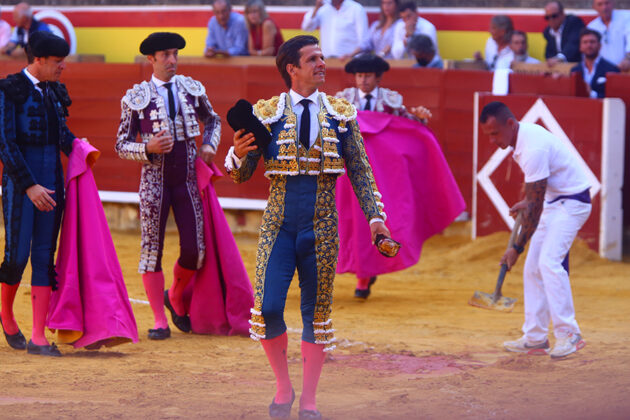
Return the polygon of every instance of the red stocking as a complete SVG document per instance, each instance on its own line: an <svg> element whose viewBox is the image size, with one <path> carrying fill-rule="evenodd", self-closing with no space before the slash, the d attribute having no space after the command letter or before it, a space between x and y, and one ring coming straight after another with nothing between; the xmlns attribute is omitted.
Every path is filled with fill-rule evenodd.
<svg viewBox="0 0 630 420"><path fill-rule="evenodd" d="M196 270L191 270L181 267L177 261L174 267L174 276L173 283L169 291L169 299L173 308L178 315L182 316L186 316L186 310L184 306L182 297L185 289L191 279L196 272Z"/></svg>
<svg viewBox="0 0 630 420"><path fill-rule="evenodd" d="M321 372L325 357L324 349L325 345L321 344L316 344L302 341L301 347L303 362L303 388L300 400L300 410L316 410L316 394L317 386Z"/></svg>
<svg viewBox="0 0 630 420"><path fill-rule="evenodd" d="M33 327L31 340L35 344L40 346L49 344L45 336L45 325L47 317L52 287L48 286L32 286L31 289L32 304L33 320Z"/></svg>
<svg viewBox="0 0 630 420"><path fill-rule="evenodd" d="M276 377L277 387L277 391L274 400L275 404L285 404L291 401L292 397L292 385L289 377L287 353L288 341L287 332L272 339L262 339L260 340L265 351L270 364Z"/></svg>
<svg viewBox="0 0 630 420"><path fill-rule="evenodd" d="M19 283L14 285L9 285L5 283L1 283L1 315L3 327L5 332L10 335L16 334L19 330L19 328L14 317L13 308L14 301L19 287Z"/></svg>
<svg viewBox="0 0 630 420"><path fill-rule="evenodd" d="M143 274L142 278L145 290L154 316L154 329L163 328L168 328L168 322L165 314L164 305L164 277L163 272L148 272Z"/></svg>

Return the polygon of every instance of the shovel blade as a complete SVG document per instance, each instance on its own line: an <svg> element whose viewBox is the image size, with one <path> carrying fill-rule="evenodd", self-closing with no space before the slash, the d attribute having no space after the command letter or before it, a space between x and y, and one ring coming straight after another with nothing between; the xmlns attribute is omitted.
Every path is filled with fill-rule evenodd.
<svg viewBox="0 0 630 420"><path fill-rule="evenodd" d="M517 299L508 297L502 296L494 302L493 294L476 291L473 295L468 302L471 306L504 312L511 312L513 309Z"/></svg>

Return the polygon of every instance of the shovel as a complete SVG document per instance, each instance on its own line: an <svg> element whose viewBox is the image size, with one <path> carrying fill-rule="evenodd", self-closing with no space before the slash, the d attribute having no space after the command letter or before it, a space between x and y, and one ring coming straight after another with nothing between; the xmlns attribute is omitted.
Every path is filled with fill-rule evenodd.
<svg viewBox="0 0 630 420"><path fill-rule="evenodd" d="M511 312L517 300L518 299L502 296L501 290L507 270L507 265L502 263L494 293L491 294L483 292L477 291L473 295L468 302L470 305L481 308L495 310L505 312ZM521 213L519 212L514 225L510 238L509 237L508 249L512 247L520 228L521 220Z"/></svg>

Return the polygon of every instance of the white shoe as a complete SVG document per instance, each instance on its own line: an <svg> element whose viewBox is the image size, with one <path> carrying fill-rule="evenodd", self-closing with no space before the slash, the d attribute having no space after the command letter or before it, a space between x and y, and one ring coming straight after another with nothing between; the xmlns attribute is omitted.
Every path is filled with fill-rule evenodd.
<svg viewBox="0 0 630 420"><path fill-rule="evenodd" d="M517 340L513 341L507 341L503 343L504 348L508 351L520 353L525 353L531 355L545 355L549 354L549 350L550 346L548 340L538 343L530 343L525 336L523 336Z"/></svg>
<svg viewBox="0 0 630 420"><path fill-rule="evenodd" d="M562 338L558 338L553 349L550 353L551 358L561 358L573 353L583 348L586 344L582 338L580 334L574 334L572 333L567 336Z"/></svg>

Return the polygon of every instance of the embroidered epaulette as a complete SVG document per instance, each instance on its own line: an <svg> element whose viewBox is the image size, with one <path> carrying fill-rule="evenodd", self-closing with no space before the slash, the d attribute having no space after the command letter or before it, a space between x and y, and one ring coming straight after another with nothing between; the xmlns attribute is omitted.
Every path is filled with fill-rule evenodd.
<svg viewBox="0 0 630 420"><path fill-rule="evenodd" d="M357 112L355 107L349 102L343 98L338 98L331 96L322 94L321 97L324 104L330 114L336 119L340 121L348 121L356 119Z"/></svg>
<svg viewBox="0 0 630 420"><path fill-rule="evenodd" d="M191 95L197 97L201 96L206 93L206 90L202 83L187 76L177 75L174 77L179 84L184 87L187 92Z"/></svg>
<svg viewBox="0 0 630 420"><path fill-rule="evenodd" d="M268 100L259 100L253 107L254 115L264 124L270 124L279 120L283 116L286 98L286 93L284 93L279 96L275 96Z"/></svg>
<svg viewBox="0 0 630 420"><path fill-rule="evenodd" d="M392 108L397 109L402 107L403 103L403 96L396 91L385 88L380 88L382 93L382 97L385 104Z"/></svg>
<svg viewBox="0 0 630 420"><path fill-rule="evenodd" d="M17 104L23 104L27 99L30 91L29 80L25 76L19 73L7 76L7 78L0 80L0 89L5 92L5 97Z"/></svg>
<svg viewBox="0 0 630 420"><path fill-rule="evenodd" d="M70 98L65 84L56 82L50 84L50 86L54 92L55 95L62 105L66 116L68 116L68 112L67 108L73 103Z"/></svg>
<svg viewBox="0 0 630 420"><path fill-rule="evenodd" d="M355 88L350 87L336 93L335 97L339 98L343 98L350 102L350 103L354 103L355 98L357 94L357 89Z"/></svg>
<svg viewBox="0 0 630 420"><path fill-rule="evenodd" d="M151 94L149 82L144 81L139 84L135 84L131 89L127 90L127 93L123 97L121 101L125 102L131 109L137 111L141 110L145 108L150 104Z"/></svg>

